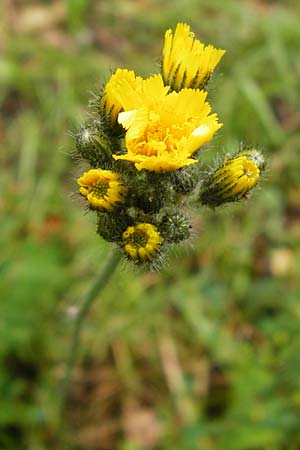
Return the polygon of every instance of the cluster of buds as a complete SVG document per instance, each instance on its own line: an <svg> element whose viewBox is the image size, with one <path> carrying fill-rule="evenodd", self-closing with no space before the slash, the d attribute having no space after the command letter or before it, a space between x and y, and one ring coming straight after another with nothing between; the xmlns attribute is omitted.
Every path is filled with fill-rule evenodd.
<svg viewBox="0 0 300 450"><path fill-rule="evenodd" d="M188 239L191 231L190 216L192 207L198 208L204 205L215 207L247 197L257 184L264 166L263 155L256 149L243 149L232 157L227 156L222 163L208 174L200 166L201 150L222 126L207 100L208 93L204 88L225 52L210 45L206 46L195 38L188 25L179 23L173 35L172 29L166 32L162 56L161 72L148 78L137 76L132 70L118 69L113 73L97 98L97 114L76 135L76 154L89 165L87 169L78 179L79 192L85 199L88 208L97 215L97 232L102 238L119 246L128 259L139 265L145 265L151 268L157 267L168 247Z"/></svg>

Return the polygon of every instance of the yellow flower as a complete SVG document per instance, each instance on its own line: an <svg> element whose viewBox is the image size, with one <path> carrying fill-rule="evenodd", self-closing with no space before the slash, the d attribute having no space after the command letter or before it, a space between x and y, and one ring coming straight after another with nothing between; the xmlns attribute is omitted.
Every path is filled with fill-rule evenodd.
<svg viewBox="0 0 300 450"><path fill-rule="evenodd" d="M147 223L140 223L133 226L129 226L122 236L124 245L124 250L127 254L130 259L141 262L146 261L150 261L154 258L158 251L163 240L159 233L157 229L154 225Z"/></svg>
<svg viewBox="0 0 300 450"><path fill-rule="evenodd" d="M197 160L191 157L201 146L211 140L214 134L222 125L218 123L217 114L210 114L211 108L209 104L205 102L207 93L199 90L189 89L183 89L179 93L175 92L168 94L169 87L164 86L162 78L159 74L140 82L137 90L125 80L116 87L114 93L125 111L119 114L119 121L127 131L125 140L127 153L123 155L112 155L116 159L127 160L133 162L138 170L144 169L152 171L171 171L197 162Z"/></svg>
<svg viewBox="0 0 300 450"><path fill-rule="evenodd" d="M96 169L91 169L84 173L77 181L78 185L80 186L79 191L82 195L86 197L92 209L103 211L110 211L119 203L123 201L123 196L126 192L126 188L123 183L119 174L113 172L108 170Z"/></svg>
<svg viewBox="0 0 300 450"><path fill-rule="evenodd" d="M111 123L114 124L117 122L118 113L122 110L122 106L119 101L116 95L115 96L115 91L118 86L120 82L122 83L126 82L127 85L136 88L142 79L141 77L136 77L134 72L126 69L117 69L115 73L111 77L105 86L103 94L101 99L100 104Z"/></svg>
<svg viewBox="0 0 300 450"><path fill-rule="evenodd" d="M207 204L213 206L217 206L224 203L239 200L247 196L247 195L256 185L259 179L261 172L264 167L264 159L262 154L256 150L251 151L246 151L241 153L235 157L224 162L223 166L216 170L207 181L204 189L201 195L201 200L203 204Z"/></svg>
<svg viewBox="0 0 300 450"><path fill-rule="evenodd" d="M178 23L174 35L170 29L166 31L162 62L162 73L165 84L170 86L177 91L184 88L202 88L209 79L217 64L218 64L225 52L224 50L215 48L211 45L206 46L200 41L194 38L194 34L190 32L190 26L186 24Z"/></svg>

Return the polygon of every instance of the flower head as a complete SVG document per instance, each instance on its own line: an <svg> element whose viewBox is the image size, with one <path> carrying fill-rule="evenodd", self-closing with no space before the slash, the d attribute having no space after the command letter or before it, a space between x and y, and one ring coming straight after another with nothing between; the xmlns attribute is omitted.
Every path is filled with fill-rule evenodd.
<svg viewBox="0 0 300 450"><path fill-rule="evenodd" d="M132 263L150 268L158 268L168 247L190 238L192 233L191 209L197 197L198 206L207 205L213 207L247 198L258 182L264 169L264 157L257 149L244 148L233 156L228 156L213 170L208 170L200 163L202 146L212 140L215 134L222 126L207 100L207 93L203 89L225 52L210 45L206 46L195 37L187 24L179 23L174 30L166 30L162 58L161 73L145 79L136 75L134 71L118 68L103 87L101 95L94 95L93 106L97 102L96 116L90 119L76 135L76 154L92 167L78 179L79 191L97 217L97 233L105 240L118 246Z"/></svg>
<svg viewBox="0 0 300 450"><path fill-rule="evenodd" d="M133 162L138 170L144 169L152 171L171 171L197 162L197 160L191 157L202 145L211 140L214 134L222 125L218 123L217 114L210 114L211 109L206 100L207 93L199 90L189 89L183 89L179 93L175 92L168 94L169 87L164 86L161 75L156 75L139 83L138 89L134 89L126 80L122 82L115 88L114 93L125 111L119 114L119 121L127 131L125 140L127 153L123 155L112 155L116 159L121 159Z"/></svg>
<svg viewBox="0 0 300 450"><path fill-rule="evenodd" d="M256 150L242 152L233 158L224 161L222 166L213 172L207 181L201 196L202 203L212 206L217 206L225 203L239 200L247 196L256 185L259 179L261 171L264 167L264 159L262 154Z"/></svg>
<svg viewBox="0 0 300 450"><path fill-rule="evenodd" d="M78 185L80 186L79 191L82 195L86 197L92 209L103 211L110 211L119 203L123 202L123 196L126 192L126 188L123 183L119 174L113 172L108 170L96 169L91 169L84 173L77 181Z"/></svg>
<svg viewBox="0 0 300 450"><path fill-rule="evenodd" d="M122 110L122 106L118 100L115 94L115 88L118 87L119 83L124 83L125 81L127 85L136 88L142 79L141 77L136 77L134 71L125 69L121 69L119 68L110 78L106 85L105 85L103 94L101 100L101 106L105 112L106 116L112 124L116 124L119 112Z"/></svg>
<svg viewBox="0 0 300 450"><path fill-rule="evenodd" d="M155 226L151 224L147 223L140 223L133 226L129 226L123 234L122 239L123 237L124 250L130 259L134 260L138 262L149 261L153 260L159 250L161 244L163 239Z"/></svg>
<svg viewBox="0 0 300 450"><path fill-rule="evenodd" d="M174 35L170 29L166 31L162 62L162 73L165 84L170 86L177 91L184 88L202 88L206 83L225 52L224 50L215 48L211 45L206 46L198 40L194 38L194 34L190 32L190 26L186 24L178 23Z"/></svg>

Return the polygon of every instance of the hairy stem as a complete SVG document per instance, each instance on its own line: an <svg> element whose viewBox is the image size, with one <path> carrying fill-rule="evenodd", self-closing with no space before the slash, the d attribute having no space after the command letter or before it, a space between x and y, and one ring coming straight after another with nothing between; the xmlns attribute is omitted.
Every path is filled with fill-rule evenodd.
<svg viewBox="0 0 300 450"><path fill-rule="evenodd" d="M80 336L85 317L89 311L91 306L98 295L105 287L117 267L120 260L120 254L114 251L109 257L91 286L83 300L76 317L69 351L67 356L65 373L62 382L62 386L60 404L61 413L63 414L68 397L71 383L73 369L76 361L80 344Z"/></svg>

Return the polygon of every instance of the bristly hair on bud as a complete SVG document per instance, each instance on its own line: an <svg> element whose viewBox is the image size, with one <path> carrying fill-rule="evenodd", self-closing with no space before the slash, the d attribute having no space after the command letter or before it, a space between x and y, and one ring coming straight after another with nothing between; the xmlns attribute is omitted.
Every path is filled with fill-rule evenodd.
<svg viewBox="0 0 300 450"><path fill-rule="evenodd" d="M159 229L165 241L171 243L178 243L189 238L191 230L191 225L187 217L183 214L178 211L177 212L167 213L164 215L160 224Z"/></svg>
<svg viewBox="0 0 300 450"><path fill-rule="evenodd" d="M75 156L87 161L92 167L96 168L100 167L105 169L109 169L113 167L112 152L120 148L119 140L108 136L103 129L103 123L98 119L92 120L84 125L75 135L76 145L76 151Z"/></svg>
<svg viewBox="0 0 300 450"><path fill-rule="evenodd" d="M199 164L195 164L193 165L187 166L180 169L171 173L170 176L174 190L178 193L185 194L187 195L193 191L197 185L199 181L200 171Z"/></svg>
<svg viewBox="0 0 300 450"><path fill-rule="evenodd" d="M238 201L249 196L253 189L257 184L266 164L262 153L255 149L245 149L229 159L226 157L221 166L214 170L207 178L204 182L200 194L200 202L204 205L215 207L230 202Z"/></svg>
<svg viewBox="0 0 300 450"><path fill-rule="evenodd" d="M239 156L245 156L254 162L262 173L265 169L266 164L264 156L262 152L256 149L250 148L245 148L235 154L234 157Z"/></svg>
<svg viewBox="0 0 300 450"><path fill-rule="evenodd" d="M97 234L107 241L110 242L117 242L122 243L122 235L129 225L132 225L133 222L130 216L126 212L118 210L107 212L98 212L97 229Z"/></svg>

